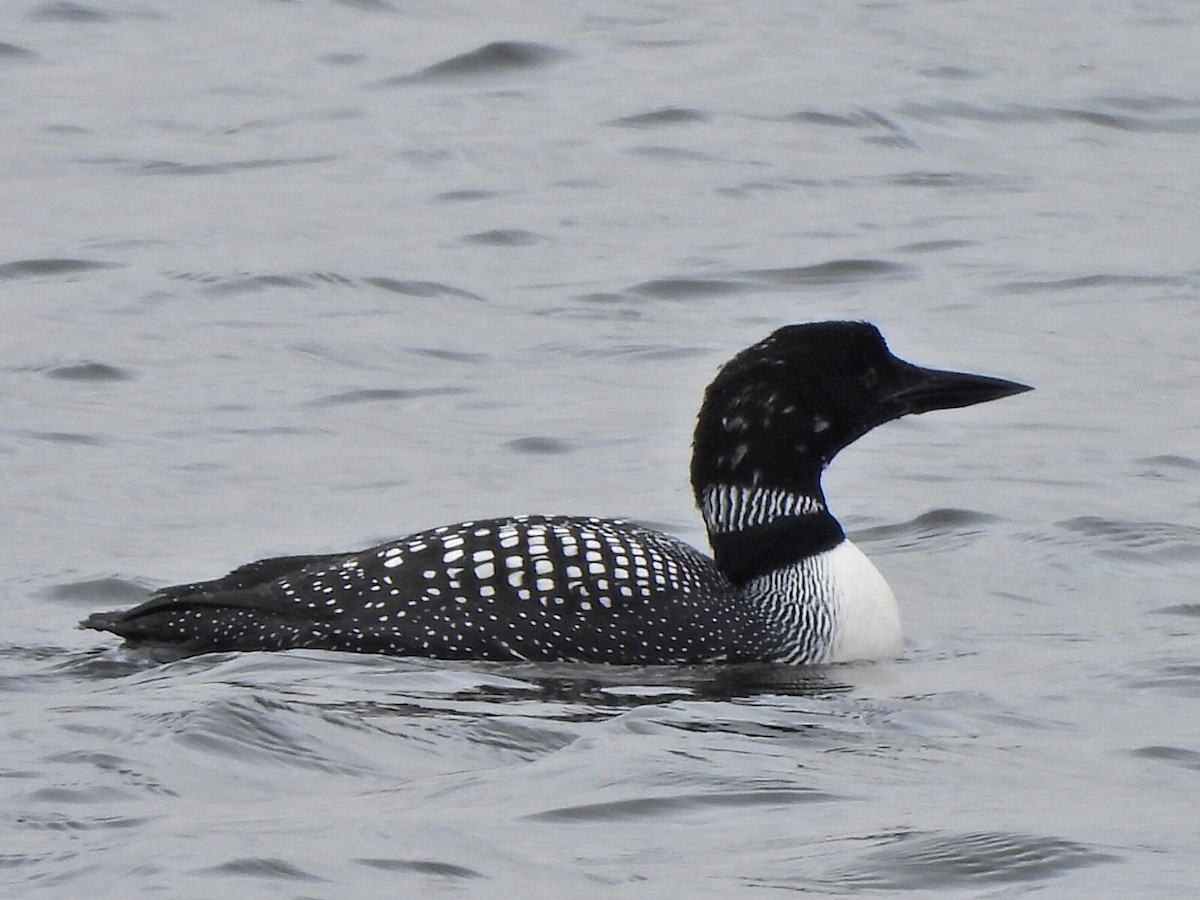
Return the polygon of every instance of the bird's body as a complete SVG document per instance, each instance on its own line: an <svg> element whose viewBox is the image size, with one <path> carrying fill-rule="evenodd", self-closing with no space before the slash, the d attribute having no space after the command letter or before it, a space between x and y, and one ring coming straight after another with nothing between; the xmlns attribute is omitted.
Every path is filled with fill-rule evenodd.
<svg viewBox="0 0 1200 900"><path fill-rule="evenodd" d="M170 645L184 651L314 648L453 659L586 661L625 664L724 662L767 660L807 663L881 655L899 650L899 618L891 591L870 562L849 540L801 565L774 572L740 589L719 574L711 559L673 537L625 521L582 517L517 516L440 527L352 554L262 560L213 581L164 588L134 614L95 614L88 627L115 630L134 642ZM830 640L842 593L872 603L867 638L835 648ZM821 594L831 602L811 605L798 599Z"/></svg>
<svg viewBox="0 0 1200 900"><path fill-rule="evenodd" d="M217 580L164 588L146 603L127 611L93 614L83 624L139 643L173 647L185 652L311 648L457 659L546 660L638 664L763 661L812 664L888 656L901 649L900 619L892 592L870 561L848 540L826 507L819 475L836 452L876 425L907 413L976 403L1029 389L1001 379L916 368L891 355L876 328L865 323L836 323L788 326L733 358L708 389L696 429L691 481L714 549L713 559L666 534L618 520L557 516L519 516L442 526L354 553L270 559L248 564Z"/></svg>

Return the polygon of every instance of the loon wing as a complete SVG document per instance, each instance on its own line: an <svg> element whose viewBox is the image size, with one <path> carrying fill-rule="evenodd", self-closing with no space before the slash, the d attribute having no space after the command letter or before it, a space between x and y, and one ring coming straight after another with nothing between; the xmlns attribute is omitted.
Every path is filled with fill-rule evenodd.
<svg viewBox="0 0 1200 900"><path fill-rule="evenodd" d="M198 582L173 585L161 588L155 592L155 598L173 600L200 595L208 595L253 589L302 570L307 567L333 564L344 558L346 554L300 555L269 558L242 565L221 578Z"/></svg>
<svg viewBox="0 0 1200 900"><path fill-rule="evenodd" d="M147 602L124 613L97 613L82 623L84 627L110 631L136 643L173 646L187 651L310 648L473 659L572 659L599 662L634 663L667 659L683 662L726 658L730 641L729 626L738 616L720 614L736 603L736 593L704 555L668 535L616 520L561 517L513 517L438 528L356 553L310 557L285 557L251 564L213 581L166 588Z"/></svg>

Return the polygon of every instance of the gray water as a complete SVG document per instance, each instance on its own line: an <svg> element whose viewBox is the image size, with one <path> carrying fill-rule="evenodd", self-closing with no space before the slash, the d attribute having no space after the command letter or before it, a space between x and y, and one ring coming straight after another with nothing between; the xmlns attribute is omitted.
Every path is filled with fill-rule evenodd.
<svg viewBox="0 0 1200 900"><path fill-rule="evenodd" d="M0 9L0 510L0 895L18 897L727 897L740 895L1190 897L1200 888L1200 598L1200 251L1200 9L1193 3L501 2L26 2ZM521 511L632 516L704 545L686 481L691 422L704 385L725 358L784 323L831 317L874 320L906 359L1029 381L1036 392L999 403L904 420L870 435L838 458L825 483L834 510L893 585L906 620L907 649L898 661L817 669L654 669L446 663L307 652L209 656L162 664L74 624L89 611L135 603L155 586L213 575L269 554L347 550L438 524Z"/></svg>

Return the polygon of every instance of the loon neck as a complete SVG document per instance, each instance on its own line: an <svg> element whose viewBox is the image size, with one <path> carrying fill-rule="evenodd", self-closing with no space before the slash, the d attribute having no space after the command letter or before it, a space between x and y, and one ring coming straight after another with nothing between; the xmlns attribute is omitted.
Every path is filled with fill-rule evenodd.
<svg viewBox="0 0 1200 900"><path fill-rule="evenodd" d="M742 585L753 579L787 567L836 547L845 537L841 526L829 512L819 487L801 492L763 486L712 484L699 491L697 499L705 521L716 565L734 585Z"/></svg>

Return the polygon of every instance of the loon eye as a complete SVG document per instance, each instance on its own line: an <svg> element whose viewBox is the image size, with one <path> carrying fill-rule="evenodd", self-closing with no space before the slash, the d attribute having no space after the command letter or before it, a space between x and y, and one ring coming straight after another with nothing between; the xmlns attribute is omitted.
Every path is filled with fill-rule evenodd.
<svg viewBox="0 0 1200 900"><path fill-rule="evenodd" d="M869 366L864 372L862 378L863 384L869 389L873 389L879 384L880 376L877 367L873 366Z"/></svg>

